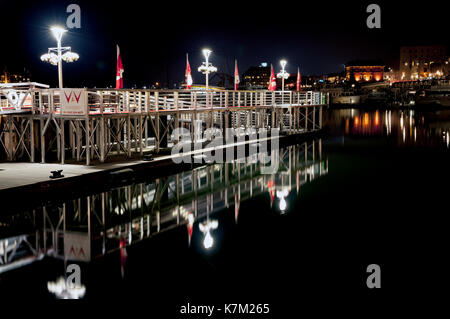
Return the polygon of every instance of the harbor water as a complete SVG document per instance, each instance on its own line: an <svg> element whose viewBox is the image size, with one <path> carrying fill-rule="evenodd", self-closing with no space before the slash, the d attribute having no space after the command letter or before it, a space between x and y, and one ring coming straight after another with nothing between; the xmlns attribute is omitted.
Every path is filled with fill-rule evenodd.
<svg viewBox="0 0 450 319"><path fill-rule="evenodd" d="M31 263L15 264L7 269L7 262L3 260L4 271L0 273L0 300L29 298L45 301L76 296L85 300L144 300L149 314L163 311L167 318L180 317L180 308L187 304L222 306L226 303L268 304L273 317L295 313L301 306L321 313L325 306L348 309L354 303L367 306L384 304L402 308L394 296L401 294L412 303L426 292L438 300L443 297L434 289L448 280L440 276L449 267L446 255L448 251L448 195L450 176L450 111L391 110L382 108L324 110L323 131L314 138L298 141L279 150L280 161L276 174L263 174L257 157L247 157L230 163L207 165L161 177L141 176L136 181L125 181L94 193L73 192L63 199L41 202L20 211L2 211L0 218L0 237L21 240L16 252L18 260L39 251ZM82 290L71 292L58 290L58 280L68 276L67 266L71 264L80 265ZM367 267L378 263L382 272L382 292L366 289ZM120 303L112 304L111 308L120 307Z"/></svg>

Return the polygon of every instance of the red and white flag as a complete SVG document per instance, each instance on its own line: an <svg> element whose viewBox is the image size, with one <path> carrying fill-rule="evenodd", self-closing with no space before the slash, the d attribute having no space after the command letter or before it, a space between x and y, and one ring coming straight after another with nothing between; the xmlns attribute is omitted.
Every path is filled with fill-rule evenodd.
<svg viewBox="0 0 450 319"><path fill-rule="evenodd" d="M121 58L119 46L117 44L117 62L116 81L116 89L122 89L123 87L123 75L124 69Z"/></svg>
<svg viewBox="0 0 450 319"><path fill-rule="evenodd" d="M275 91L276 89L276 80L272 64L271 66L271 73L269 83L268 90L271 91Z"/></svg>
<svg viewBox="0 0 450 319"><path fill-rule="evenodd" d="M186 89L190 89L192 84L193 84L193 80L192 78L190 65L188 59L188 54L186 54L186 68L185 73Z"/></svg>
<svg viewBox="0 0 450 319"><path fill-rule="evenodd" d="M237 90L238 85L240 82L239 74L238 69L237 60L235 60L235 64L234 81L234 90Z"/></svg>
<svg viewBox="0 0 450 319"><path fill-rule="evenodd" d="M301 91L301 77L299 67L298 68L298 72L297 76L296 89L297 91Z"/></svg>

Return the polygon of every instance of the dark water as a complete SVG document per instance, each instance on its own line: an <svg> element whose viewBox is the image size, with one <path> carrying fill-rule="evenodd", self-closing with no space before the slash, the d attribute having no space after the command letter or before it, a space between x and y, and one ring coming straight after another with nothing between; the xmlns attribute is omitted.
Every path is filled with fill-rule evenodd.
<svg viewBox="0 0 450 319"><path fill-rule="evenodd" d="M271 314L252 317L284 318L310 310L317 314L355 313L363 317L388 307L398 313L410 312L418 307L437 309L448 298L438 290L448 284L448 241L449 145L450 113L385 110L329 110L324 113L325 132L321 137L280 149L280 166L277 174L261 174L261 164L251 157L239 162L208 166L141 183L119 186L105 192L42 205L30 211L0 217L2 239L22 235L15 261L32 255L30 246L40 253L41 260L0 273L0 301L12 298L54 300L56 295L49 292L48 284L65 275L65 265L75 263L81 266L81 281L85 291L83 299L93 301L98 299L144 305L149 317L182 318L181 305L213 305L223 310L223 303L269 304ZM370 289L366 287L367 267L370 263L381 266L381 289ZM214 312L213 318L239 318L222 312ZM76 248L71 251L63 246L65 241ZM90 253L75 250L90 246ZM88 264L74 259L92 260Z"/></svg>

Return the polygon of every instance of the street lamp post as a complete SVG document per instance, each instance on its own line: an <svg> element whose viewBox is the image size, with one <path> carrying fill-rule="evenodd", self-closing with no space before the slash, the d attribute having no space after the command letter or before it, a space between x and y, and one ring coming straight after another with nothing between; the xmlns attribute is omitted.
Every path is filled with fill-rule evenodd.
<svg viewBox="0 0 450 319"><path fill-rule="evenodd" d="M62 61L68 62L73 62L79 60L79 55L76 53L71 51L71 47L62 47L61 44L62 37L65 32L68 32L64 28L55 26L50 29L52 32L57 42L57 48L53 47L48 49L48 53L42 55L41 60L58 66L58 72L59 88L61 89L63 88L62 65Z"/></svg>
<svg viewBox="0 0 450 319"><path fill-rule="evenodd" d="M202 51L205 58L205 62L202 62L202 64L199 68L198 66L198 71L203 73L206 77L206 90L208 90L209 86L209 73L218 71L217 70L216 66L215 68L210 62L209 64L209 57L212 51L208 49L203 49Z"/></svg>
<svg viewBox="0 0 450 319"><path fill-rule="evenodd" d="M282 60L281 59L280 64L282 68L282 69L277 75L277 77L282 79L282 92L284 92L284 80L287 79L288 79L289 75L290 74L285 71L285 67L287 63L287 61L286 60Z"/></svg>

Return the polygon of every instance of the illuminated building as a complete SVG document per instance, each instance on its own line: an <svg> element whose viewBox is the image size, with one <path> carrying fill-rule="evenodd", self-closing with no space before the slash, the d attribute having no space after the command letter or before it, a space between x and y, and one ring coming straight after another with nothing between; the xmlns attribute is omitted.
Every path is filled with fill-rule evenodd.
<svg viewBox="0 0 450 319"><path fill-rule="evenodd" d="M439 77L448 73L448 59L446 55L446 48L442 45L435 46L416 46L400 47L400 65L399 67L402 80L414 80L431 77Z"/></svg>
<svg viewBox="0 0 450 319"><path fill-rule="evenodd" d="M346 81L353 81L359 82L363 81L367 82L372 81L382 81L384 77L384 64L380 61L361 61L357 60L349 62L345 65L346 75Z"/></svg>
<svg viewBox="0 0 450 319"><path fill-rule="evenodd" d="M341 72L337 73L333 73L327 74L326 78L328 83L340 83L344 78L345 80L345 76L344 72Z"/></svg>
<svg viewBox="0 0 450 319"><path fill-rule="evenodd" d="M247 89L267 89L269 83L270 71L270 64L268 67L267 63L261 63L261 66L255 66L251 67L243 73L242 78L242 85Z"/></svg>
<svg viewBox="0 0 450 319"><path fill-rule="evenodd" d="M16 74L12 74L8 72L6 70L1 74L0 75L0 83L13 83L30 82L30 76L28 75Z"/></svg>

